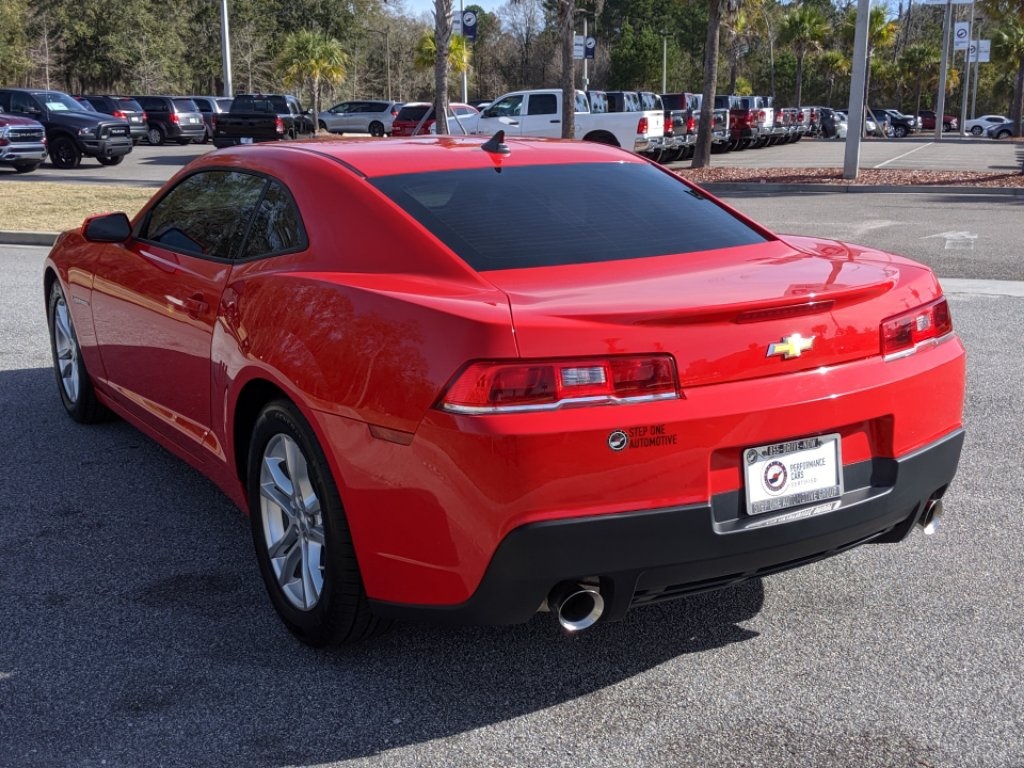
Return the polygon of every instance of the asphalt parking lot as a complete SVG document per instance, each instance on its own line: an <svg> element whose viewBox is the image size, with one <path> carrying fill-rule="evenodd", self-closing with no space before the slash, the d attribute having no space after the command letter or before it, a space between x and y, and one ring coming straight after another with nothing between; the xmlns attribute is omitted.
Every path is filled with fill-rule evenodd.
<svg viewBox="0 0 1024 768"><path fill-rule="evenodd" d="M83 428L64 416L53 381L39 281L45 248L0 246L0 414L6 439L0 466L0 767L127 766L374 766L459 768L565 766L762 767L1024 768L1023 528L1020 519L1024 351L1019 340L1024 304L1024 200L983 196L882 194L824 194L738 195L729 201L776 230L838 236L907 253L930 263L941 276L969 356L965 451L940 533L892 545L867 546L807 567L693 599L634 611L623 621L567 638L547 615L511 628L452 628L403 623L375 643L318 652L297 644L280 626L262 589L244 516L206 480L121 421ZM137 174L166 172L196 147L139 148ZM816 143L759 150L810 158Z"/></svg>
<svg viewBox="0 0 1024 768"><path fill-rule="evenodd" d="M1014 152L1016 145L1010 142L947 135L938 143L931 136L888 140L864 140L861 149L861 168L941 169L1004 173L1021 170ZM71 171L56 169L47 164L33 173L14 177L13 172L0 171L0 178L27 183L45 181L124 184L146 186L158 186L191 160L214 149L211 144L169 145L154 147L144 143L136 146L119 166L101 167L95 160L84 159L80 167ZM781 167L844 167L845 142L806 139L793 144L712 156L713 166L762 168ZM688 160L671 167L689 167Z"/></svg>

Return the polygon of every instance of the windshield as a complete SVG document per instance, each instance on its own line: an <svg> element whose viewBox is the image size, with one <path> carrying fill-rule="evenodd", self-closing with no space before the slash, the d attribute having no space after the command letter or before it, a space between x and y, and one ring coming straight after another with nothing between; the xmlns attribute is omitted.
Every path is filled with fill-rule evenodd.
<svg viewBox="0 0 1024 768"><path fill-rule="evenodd" d="M60 92L49 92L37 92L33 94L37 99L41 101L48 110L53 111L74 111L85 112L90 110L86 107L68 95Z"/></svg>
<svg viewBox="0 0 1024 768"><path fill-rule="evenodd" d="M576 164L503 168L500 174L490 168L395 175L371 179L372 183L475 269L479 271L598 262L702 251L766 242L766 237L676 178L652 166L639 163L582 163Z"/></svg>

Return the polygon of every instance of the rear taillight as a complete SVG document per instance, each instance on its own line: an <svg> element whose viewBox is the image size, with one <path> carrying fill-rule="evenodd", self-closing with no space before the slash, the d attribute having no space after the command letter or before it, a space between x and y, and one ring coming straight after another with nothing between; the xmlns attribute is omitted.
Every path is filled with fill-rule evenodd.
<svg viewBox="0 0 1024 768"><path fill-rule="evenodd" d="M678 391L675 364L670 355L649 355L611 358L496 362L481 362L470 364L453 381L438 405L442 410L463 414L483 414L557 409L563 407L639 402L678 398Z"/></svg>
<svg viewBox="0 0 1024 768"><path fill-rule="evenodd" d="M637 134L645 134L648 132L649 128L648 118L645 116L639 119L637 126Z"/></svg>
<svg viewBox="0 0 1024 768"><path fill-rule="evenodd" d="M119 110L115 110L113 113L113 116L122 119L126 119L125 113Z"/></svg>
<svg viewBox="0 0 1024 768"><path fill-rule="evenodd" d="M952 322L947 300L942 298L911 311L887 319L882 322L880 330L882 354L887 357L895 355L901 356L913 352L921 343L942 338L952 332Z"/></svg>
<svg viewBox="0 0 1024 768"><path fill-rule="evenodd" d="M686 129L688 133L692 133L696 131L696 122L695 118L691 116L687 120L686 125Z"/></svg>
<svg viewBox="0 0 1024 768"><path fill-rule="evenodd" d="M285 134L285 127L284 123L280 117L275 117L275 131L280 134Z"/></svg>
<svg viewBox="0 0 1024 768"><path fill-rule="evenodd" d="M148 119L147 113L143 112L141 114L141 119L144 121Z"/></svg>
<svg viewBox="0 0 1024 768"><path fill-rule="evenodd" d="M175 112L171 112L169 116L170 122L175 124L179 123L179 117L177 113Z"/></svg>

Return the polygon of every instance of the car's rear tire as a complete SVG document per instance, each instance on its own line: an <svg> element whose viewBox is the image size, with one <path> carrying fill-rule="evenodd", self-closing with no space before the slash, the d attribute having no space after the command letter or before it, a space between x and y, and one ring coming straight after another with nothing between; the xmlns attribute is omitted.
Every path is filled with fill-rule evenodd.
<svg viewBox="0 0 1024 768"><path fill-rule="evenodd" d="M256 420L249 449L247 487L252 532L259 568L273 606L284 623L303 642L314 647L362 640L385 630L390 623L371 614L341 499L324 454L309 424L293 404L280 399L267 405Z"/></svg>
<svg viewBox="0 0 1024 768"><path fill-rule="evenodd" d="M19 174L29 173L38 169L42 163L38 162L33 163L20 163L15 165L14 168L15 172Z"/></svg>
<svg viewBox="0 0 1024 768"><path fill-rule="evenodd" d="M109 411L98 401L89 375L85 367L68 305L59 282L55 280L51 286L47 306L47 315L53 363L59 393L65 410L72 419L80 423L95 423L109 417Z"/></svg>
<svg viewBox="0 0 1024 768"><path fill-rule="evenodd" d="M102 156L97 158L98 162L102 165L107 166L115 166L120 164L124 160L124 155L117 156L113 156L107 157Z"/></svg>
<svg viewBox="0 0 1024 768"><path fill-rule="evenodd" d="M1008 129L998 131L993 138L1000 139L1005 139L1011 137L1012 133L1013 132Z"/></svg>
<svg viewBox="0 0 1024 768"><path fill-rule="evenodd" d="M371 136L376 137L383 137L385 133L384 125L378 121L374 121L369 124L368 130Z"/></svg>
<svg viewBox="0 0 1024 768"><path fill-rule="evenodd" d="M59 136L53 140L50 146L50 158L54 167L61 169L73 169L78 167L81 161L82 155L72 138L67 136Z"/></svg>
<svg viewBox="0 0 1024 768"><path fill-rule="evenodd" d="M976 137L981 135L983 131L982 126L976 125L971 128L971 134Z"/></svg>
<svg viewBox="0 0 1024 768"><path fill-rule="evenodd" d="M166 138L163 129L158 126L150 126L147 131L147 140L150 145L158 146L163 144Z"/></svg>

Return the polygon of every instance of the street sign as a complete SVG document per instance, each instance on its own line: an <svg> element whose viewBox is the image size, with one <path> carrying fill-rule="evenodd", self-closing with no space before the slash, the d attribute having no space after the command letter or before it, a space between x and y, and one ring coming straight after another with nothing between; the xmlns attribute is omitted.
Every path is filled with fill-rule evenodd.
<svg viewBox="0 0 1024 768"><path fill-rule="evenodd" d="M580 60L584 59L585 47L585 43L584 36L580 35L574 35L573 54L573 60Z"/></svg>
<svg viewBox="0 0 1024 768"><path fill-rule="evenodd" d="M587 36L585 42L585 48L584 55L585 59L592 60L595 58L596 46L596 39L592 36Z"/></svg>
<svg viewBox="0 0 1024 768"><path fill-rule="evenodd" d="M957 22L954 26L954 50L967 50L970 41L971 27L970 22Z"/></svg>
<svg viewBox="0 0 1024 768"><path fill-rule="evenodd" d="M979 41L972 41L968 53L968 61L971 63L990 63L991 40L981 40Z"/></svg>

